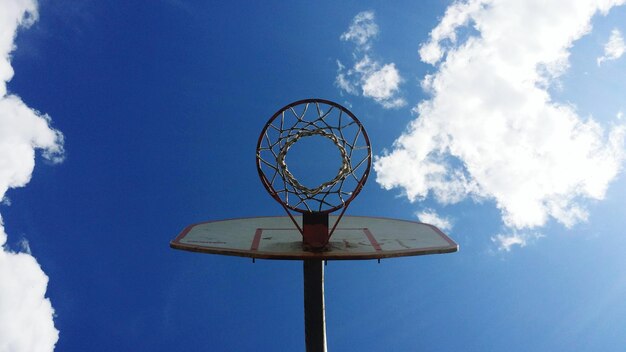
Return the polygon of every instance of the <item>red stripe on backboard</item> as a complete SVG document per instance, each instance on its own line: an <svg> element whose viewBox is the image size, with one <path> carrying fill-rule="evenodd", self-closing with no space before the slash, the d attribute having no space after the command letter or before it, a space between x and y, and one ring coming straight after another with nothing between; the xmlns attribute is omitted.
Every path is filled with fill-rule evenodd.
<svg viewBox="0 0 626 352"><path fill-rule="evenodd" d="M363 228L363 230L370 242L373 247L376 251L382 251L382 249L380 245L375 238L368 228Z"/></svg>
<svg viewBox="0 0 626 352"><path fill-rule="evenodd" d="M255 233L250 250L254 251L258 250L259 245L260 243L262 231L262 229L258 228Z"/></svg>

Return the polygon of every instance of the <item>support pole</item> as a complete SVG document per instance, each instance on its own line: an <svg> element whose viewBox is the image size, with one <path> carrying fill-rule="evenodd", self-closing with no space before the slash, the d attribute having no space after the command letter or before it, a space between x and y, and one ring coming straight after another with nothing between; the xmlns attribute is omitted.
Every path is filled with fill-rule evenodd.
<svg viewBox="0 0 626 352"><path fill-rule="evenodd" d="M325 315L324 292L324 269L322 260L303 260L304 284L305 331L306 349L307 352L326 352L326 336Z"/></svg>

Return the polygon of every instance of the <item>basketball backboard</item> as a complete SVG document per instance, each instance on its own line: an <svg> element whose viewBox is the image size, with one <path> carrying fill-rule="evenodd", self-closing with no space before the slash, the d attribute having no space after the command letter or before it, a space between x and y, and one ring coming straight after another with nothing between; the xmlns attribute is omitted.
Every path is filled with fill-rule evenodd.
<svg viewBox="0 0 626 352"><path fill-rule="evenodd" d="M302 235L288 216L282 217L257 217L205 222L188 226L170 244L172 248L198 252L266 259L283 259L304 260L308 259L333 260L374 259L454 252L458 250L458 245L433 225L410 221L375 217L344 216L339 224L325 249L321 251L308 251L303 248ZM330 223L337 221L337 216L329 216ZM297 222L302 223L302 216L294 217Z"/></svg>

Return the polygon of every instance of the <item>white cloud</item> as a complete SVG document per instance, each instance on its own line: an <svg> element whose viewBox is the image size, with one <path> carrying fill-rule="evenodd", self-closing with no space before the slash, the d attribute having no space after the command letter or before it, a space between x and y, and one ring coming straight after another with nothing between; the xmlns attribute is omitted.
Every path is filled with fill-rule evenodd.
<svg viewBox="0 0 626 352"><path fill-rule="evenodd" d="M592 118L580 118L574 107L553 101L547 88L568 68L569 50L576 40L591 30L590 20L596 12L607 13L610 8L625 1L580 1L572 2L537 0L532 1L495 0L456 2L449 7L439 25L431 31L430 40L420 48L422 61L437 65L437 71L423 80L422 86L433 96L414 108L417 117L394 143L393 149L375 158L374 166L379 184L386 189L400 188L412 202L432 194L442 203L453 203L469 197L476 199L492 199L501 211L505 226L518 229L542 226L551 217L569 227L588 218L583 199L602 199L610 182L615 178L621 168L624 155L625 126L618 125L606 130ZM455 34L470 25L477 34L468 33L467 39L459 43Z"/></svg>
<svg viewBox="0 0 626 352"><path fill-rule="evenodd" d="M621 32L617 29L612 29L610 37L608 41L604 46L604 56L597 58L597 65L600 66L604 61L608 61L615 60L619 58L623 55L626 50L626 45L622 36Z"/></svg>
<svg viewBox="0 0 626 352"><path fill-rule="evenodd" d="M445 231L452 229L452 223L448 218L440 216L437 212L432 209L426 209L422 211L415 214L418 217L419 221L425 223L433 225L440 229L440 230Z"/></svg>
<svg viewBox="0 0 626 352"><path fill-rule="evenodd" d="M353 19L349 29L340 36L341 40L354 42L359 50L369 50L371 47L371 39L376 37L378 35L379 29L378 25L374 22L375 15L373 11L365 11L357 14Z"/></svg>
<svg viewBox="0 0 626 352"><path fill-rule="evenodd" d="M453 44L457 43L457 38L455 29L468 23L472 15L485 6L486 1L468 1L465 3L461 2L457 2L447 8L446 12L440 23L431 31L430 36L431 40L427 43L421 46L419 52L422 61L430 64L434 64L440 60L443 56L444 52L440 45L441 41L448 40Z"/></svg>
<svg viewBox="0 0 626 352"><path fill-rule="evenodd" d="M352 70L344 73L345 67L341 62L337 60L338 72L335 82L340 89L354 95L358 95L359 93L356 84L352 82L352 78L353 72Z"/></svg>
<svg viewBox="0 0 626 352"><path fill-rule="evenodd" d="M28 253L13 252L4 248L0 253L0 351L52 351L58 339L58 333L53 323L54 310L49 299L45 298L46 289L48 282L48 278L39 265L34 257ZM0 243L4 243L6 236L0 219Z"/></svg>
<svg viewBox="0 0 626 352"><path fill-rule="evenodd" d="M387 109L398 108L406 105L406 101L400 96L400 84L404 81L394 63L383 64L371 58L368 53L372 47L371 41L378 33L378 27L374 21L374 12L366 11L356 15L348 31L342 34L340 38L345 41L353 41L357 46L353 54L354 64L352 68L348 69L339 61L337 61L338 70L335 83L341 90L354 95L362 95L372 99Z"/></svg>
<svg viewBox="0 0 626 352"><path fill-rule="evenodd" d="M399 107L404 105L403 99L397 98L393 98L399 89L398 88L401 81L401 78L394 63L383 65L379 70L374 69L370 74L364 75L362 88L364 96L372 98L387 108Z"/></svg>
<svg viewBox="0 0 626 352"><path fill-rule="evenodd" d="M14 73L10 61L10 54L14 47L14 37L18 26L30 26L38 17L36 0L8 0L2 2L0 14L0 98L6 94L6 82L10 81Z"/></svg>
<svg viewBox="0 0 626 352"><path fill-rule="evenodd" d="M14 47L13 41L19 26L27 27L37 19L37 5L35 1L21 0L4 0L0 6L0 199L5 199L5 193L10 188L21 187L27 184L31 177L35 162L35 149L41 149L44 157L54 162L60 162L63 157L63 137L61 133L51 128L49 117L29 108L17 95L7 94L6 83L12 78L14 73L10 63L10 54ZM23 252L12 252L6 245L7 237L0 218L0 351L52 351L58 339L58 331L54 326L54 310L49 299L45 297L48 278L30 252L30 246L24 238L19 244Z"/></svg>
<svg viewBox="0 0 626 352"><path fill-rule="evenodd" d="M497 246L498 250L503 251L510 252L513 246L525 247L528 244L544 236L541 234L533 232L522 233L515 232L511 234L498 234L491 238L492 242Z"/></svg>

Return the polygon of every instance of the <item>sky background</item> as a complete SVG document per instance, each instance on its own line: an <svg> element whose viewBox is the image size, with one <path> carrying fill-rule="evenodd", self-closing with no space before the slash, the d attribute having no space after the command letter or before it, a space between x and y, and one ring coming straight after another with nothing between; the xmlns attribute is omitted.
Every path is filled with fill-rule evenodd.
<svg viewBox="0 0 626 352"><path fill-rule="evenodd" d="M269 116L289 102L312 97L329 99L348 107L362 122L371 138L375 160L370 180L348 210L348 214L419 220L436 224L461 245L458 253L376 261L329 262L326 268L326 313L329 350L343 351L623 351L626 345L626 223L624 159L626 69L625 52L626 8L621 1L416 1L287 2L271 1L247 5L200 1L66 1L0 0L0 245L0 351L304 351L302 265L298 261L259 261L170 250L169 242L188 224L217 219L283 214L283 210L265 191L254 168L257 138Z"/></svg>

